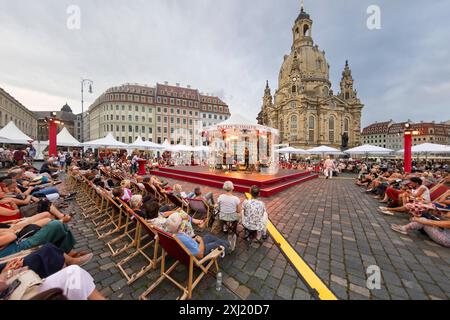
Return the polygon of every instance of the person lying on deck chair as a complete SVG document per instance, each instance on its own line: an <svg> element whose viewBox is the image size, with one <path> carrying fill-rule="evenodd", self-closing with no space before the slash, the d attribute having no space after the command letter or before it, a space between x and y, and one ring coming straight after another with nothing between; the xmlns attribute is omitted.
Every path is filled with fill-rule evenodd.
<svg viewBox="0 0 450 320"><path fill-rule="evenodd" d="M230 254L230 244L226 241L216 237L210 234L205 235L204 237L196 236L193 238L189 236L182 232L181 228L182 224L182 218L177 215L171 215L168 219L166 223L166 227L168 231L176 236L186 247L194 256L200 259L206 256L214 250L221 247L225 250L225 254Z"/></svg>

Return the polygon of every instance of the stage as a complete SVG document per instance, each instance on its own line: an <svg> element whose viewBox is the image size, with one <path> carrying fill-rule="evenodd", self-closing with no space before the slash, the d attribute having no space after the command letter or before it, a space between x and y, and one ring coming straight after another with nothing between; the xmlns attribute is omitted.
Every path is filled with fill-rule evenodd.
<svg viewBox="0 0 450 320"><path fill-rule="evenodd" d="M242 171L236 171L224 172L220 170L212 171L205 167L193 166L188 166L184 167L167 167L156 170L152 170L150 174L162 177L204 185L218 188L222 188L224 181L232 181L235 187L235 191L240 192L248 192L251 186L256 185L261 188L261 197L270 197L293 186L318 177L318 175L308 171L288 170L281 170L275 175L265 175L257 173L249 173Z"/></svg>

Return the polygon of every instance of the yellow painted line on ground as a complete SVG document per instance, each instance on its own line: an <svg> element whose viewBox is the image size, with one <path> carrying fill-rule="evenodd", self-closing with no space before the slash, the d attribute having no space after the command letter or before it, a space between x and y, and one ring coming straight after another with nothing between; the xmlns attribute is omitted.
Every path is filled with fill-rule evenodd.
<svg viewBox="0 0 450 320"><path fill-rule="evenodd" d="M268 224L268 231L280 249L289 260L310 288L316 291L318 296L320 300L337 300L337 297L333 293L323 282L300 256L296 251L281 234L269 219Z"/></svg>

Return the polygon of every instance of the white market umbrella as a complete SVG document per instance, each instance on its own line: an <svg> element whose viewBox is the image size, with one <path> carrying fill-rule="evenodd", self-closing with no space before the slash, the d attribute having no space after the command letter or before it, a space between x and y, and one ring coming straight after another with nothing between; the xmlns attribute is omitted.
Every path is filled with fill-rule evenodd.
<svg viewBox="0 0 450 320"><path fill-rule="evenodd" d="M366 144L361 146L346 150L345 153L352 155L356 154L357 155L365 155L367 156L373 154L388 154L394 151L394 150Z"/></svg>
<svg viewBox="0 0 450 320"><path fill-rule="evenodd" d="M31 143L31 142L35 140L31 138L24 133L17 127L13 121L10 121L7 125L0 129L0 137L7 139L4 143L17 144L25 144L27 145Z"/></svg>
<svg viewBox="0 0 450 320"><path fill-rule="evenodd" d="M162 150L167 151L171 151L169 152L175 151L174 148L175 147L171 145L167 139L166 139L161 146L162 148Z"/></svg>
<svg viewBox="0 0 450 320"><path fill-rule="evenodd" d="M291 147L288 147L280 149L274 151L278 153L289 154L308 154L308 152L302 149Z"/></svg>
<svg viewBox="0 0 450 320"><path fill-rule="evenodd" d="M331 147L325 146L320 146L305 151L308 153L311 154L344 154L339 150Z"/></svg>
<svg viewBox="0 0 450 320"><path fill-rule="evenodd" d="M88 147L101 148L99 147L112 148L126 148L129 146L126 144L118 141L113 137L112 133L110 133L104 138L95 140L83 143L82 146Z"/></svg>
<svg viewBox="0 0 450 320"><path fill-rule="evenodd" d="M443 153L450 153L450 147L445 145L436 144L430 143L426 143L418 145L412 147L412 153L438 153L436 154ZM402 153L405 151L403 150L399 150L398 153Z"/></svg>

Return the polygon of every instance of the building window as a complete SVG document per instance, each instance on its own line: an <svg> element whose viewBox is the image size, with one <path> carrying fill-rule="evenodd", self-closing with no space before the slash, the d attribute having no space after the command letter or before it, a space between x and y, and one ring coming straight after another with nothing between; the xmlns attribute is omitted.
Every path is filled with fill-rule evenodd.
<svg viewBox="0 0 450 320"><path fill-rule="evenodd" d="M308 138L309 142L314 142L315 138L314 139L315 133L315 118L312 116L310 116L308 122Z"/></svg>

